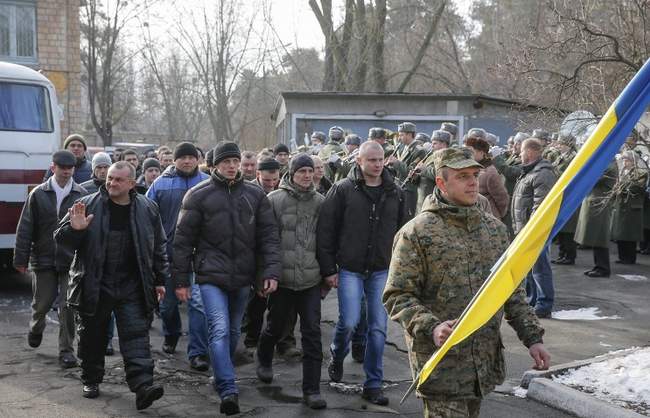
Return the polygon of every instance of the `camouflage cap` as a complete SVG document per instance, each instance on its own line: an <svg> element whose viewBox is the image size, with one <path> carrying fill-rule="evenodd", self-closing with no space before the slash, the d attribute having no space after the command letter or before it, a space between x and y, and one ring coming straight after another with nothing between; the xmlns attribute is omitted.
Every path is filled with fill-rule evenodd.
<svg viewBox="0 0 650 418"><path fill-rule="evenodd" d="M436 151L433 155L434 165L436 171L437 171L444 167L447 167L458 170L471 167L483 168L483 166L473 159L471 150L464 147L458 148L447 148Z"/></svg>
<svg viewBox="0 0 650 418"><path fill-rule="evenodd" d="M439 129L449 133L453 136L457 135L458 130L457 126L453 123L447 122L445 122L441 124L441 128Z"/></svg>
<svg viewBox="0 0 650 418"><path fill-rule="evenodd" d="M431 137L432 141L443 142L447 144L448 145L450 144L452 139L452 135L450 132L443 130L436 130L432 132L432 136Z"/></svg>
<svg viewBox="0 0 650 418"><path fill-rule="evenodd" d="M398 132L415 133L416 131L416 125L410 122L404 122L398 125Z"/></svg>
<svg viewBox="0 0 650 418"><path fill-rule="evenodd" d="M386 136L386 132L384 128L376 127L372 127L374 128L370 128L368 135L369 140L370 139L374 139L385 138Z"/></svg>
<svg viewBox="0 0 650 418"><path fill-rule="evenodd" d="M421 132L417 133L414 139L417 140L418 140L424 143L425 142L430 142L431 140L430 136L425 133Z"/></svg>

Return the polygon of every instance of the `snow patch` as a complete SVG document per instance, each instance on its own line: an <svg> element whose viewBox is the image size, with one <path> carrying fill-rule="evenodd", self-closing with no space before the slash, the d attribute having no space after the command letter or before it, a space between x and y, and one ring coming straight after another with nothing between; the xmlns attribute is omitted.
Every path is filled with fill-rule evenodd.
<svg viewBox="0 0 650 418"><path fill-rule="evenodd" d="M646 281L649 279L645 276L641 275L628 275L618 274L616 275L626 280L638 282L641 281Z"/></svg>
<svg viewBox="0 0 650 418"><path fill-rule="evenodd" d="M600 310L598 307L590 307L588 308L581 308L574 310L564 310L560 311L552 312L552 318L559 320L592 320L615 319L620 319L620 317L616 315L612 316L599 316Z"/></svg>
<svg viewBox="0 0 650 418"><path fill-rule="evenodd" d="M650 347L645 347L625 356L613 358L576 369L572 369L565 374L553 377L554 381L570 386L591 394L597 398L621 406L631 408L643 414L650 413Z"/></svg>
<svg viewBox="0 0 650 418"><path fill-rule="evenodd" d="M527 389L520 387L522 386L517 386L512 389L512 394L516 397L522 398L526 398L527 396Z"/></svg>

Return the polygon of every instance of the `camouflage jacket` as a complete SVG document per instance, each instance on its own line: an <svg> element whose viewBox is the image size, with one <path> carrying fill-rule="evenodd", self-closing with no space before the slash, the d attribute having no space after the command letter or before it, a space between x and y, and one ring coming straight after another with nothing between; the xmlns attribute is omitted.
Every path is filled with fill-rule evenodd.
<svg viewBox="0 0 650 418"><path fill-rule="evenodd" d="M425 201L421 213L403 227L394 238L393 254L382 300L390 316L404 328L413 376L417 374L436 349L433 340L433 329L443 321L458 318L490 273L490 269L508 245L508 237L505 226L493 216L480 210L477 205L470 207L458 207L446 203L437 189ZM418 392L419 397L435 400L450 400L483 397L506 378L500 327L503 315L516 332L519 338L527 347L542 341L543 331L531 308L526 304L524 287L519 286L504 306L481 328L466 340L449 351Z"/></svg>

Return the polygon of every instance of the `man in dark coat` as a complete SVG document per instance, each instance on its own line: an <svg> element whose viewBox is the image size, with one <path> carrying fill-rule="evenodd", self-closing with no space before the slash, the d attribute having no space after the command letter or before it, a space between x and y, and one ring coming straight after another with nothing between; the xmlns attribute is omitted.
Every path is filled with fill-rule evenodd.
<svg viewBox="0 0 650 418"><path fill-rule="evenodd" d="M145 409L163 395L163 387L153 384L153 363L150 350L149 332L154 310L165 292L164 284L169 274L166 250L166 238L157 205L134 191L135 181L135 170L128 162L117 162L109 168L106 185L101 187L99 192L88 196L75 203L61 223L55 234L57 245L75 254L70 271L71 276L67 302L78 311L80 320L78 353L81 360L83 389L82 394L87 398L99 397L99 387L104 375L104 354L108 336L108 325L111 313L115 312L121 353L123 357L127 383L130 390L136 394L136 406L138 410Z"/></svg>
<svg viewBox="0 0 650 418"><path fill-rule="evenodd" d="M241 331L241 322L249 297L250 288L258 276L262 279L258 287L261 296L266 296L275 291L281 272L279 230L270 203L263 190L251 183L244 181L239 169L241 154L237 145L232 142L222 142L216 146L213 155L214 169L210 178L189 190L184 198L176 229L173 258L173 277L176 295L183 302L190 297L190 283L193 272L200 289L208 324L210 357L214 374L214 385L221 399L220 412L230 415L239 413L238 392L232 360ZM261 272L256 271L261 264ZM261 263L256 263L260 256Z"/></svg>
<svg viewBox="0 0 650 418"><path fill-rule="evenodd" d="M327 370L332 381L339 382L343 374L343 362L348 353L352 335L360 319L362 297L366 297L368 329L364 363L366 376L362 397L372 403L386 406L389 400L382 393L383 367L382 361L387 327L387 315L381 299L388 272L394 234L406 222L407 210L404 195L384 166L384 152L381 146L373 141L366 141L360 148L357 164L347 178L337 183L330 189L322 206L318 224L317 257L322 275L328 287L338 287L339 317L334 338L330 348L332 357Z"/></svg>
<svg viewBox="0 0 650 418"><path fill-rule="evenodd" d="M73 179L77 184L81 184L91 179L92 171L91 162L87 160L86 156L87 146L84 137L78 134L71 134L64 140L63 149L71 152L74 156L76 160L75 162ZM44 181L51 177L53 173L51 169L48 169L44 178Z"/></svg>
<svg viewBox="0 0 650 418"><path fill-rule="evenodd" d="M53 239L53 234L60 220L76 200L87 193L72 179L76 160L70 151L59 151L53 154L50 170L53 175L29 194L18 223L14 256L14 267L23 274L29 266L34 272L32 288L33 288L32 312L28 337L28 344L35 349L41 344L43 331L46 325L46 316L57 296L66 294L68 283L68 271L72 258L72 254L56 246ZM77 361L73 353L73 344L75 332L75 323L73 313L63 302L59 302L59 362L64 369L77 366Z"/></svg>
<svg viewBox="0 0 650 418"><path fill-rule="evenodd" d="M112 163L111 157L107 153L99 152L93 156L92 163L92 178L80 185L90 194L97 192L101 185L105 184L108 169Z"/></svg>

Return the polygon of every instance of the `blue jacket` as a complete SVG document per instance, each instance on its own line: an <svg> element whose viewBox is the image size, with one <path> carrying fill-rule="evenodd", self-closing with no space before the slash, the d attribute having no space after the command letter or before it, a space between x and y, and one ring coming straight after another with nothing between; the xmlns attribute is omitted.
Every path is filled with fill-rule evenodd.
<svg viewBox="0 0 650 418"><path fill-rule="evenodd" d="M158 204L163 225L167 238L167 253L171 260L173 247L173 243L176 226L177 221L183 199L187 191L194 186L203 181L209 179L209 175L206 174L197 169L195 173L188 176L176 170L176 166L170 165L151 185L146 193L146 197L154 201Z"/></svg>

